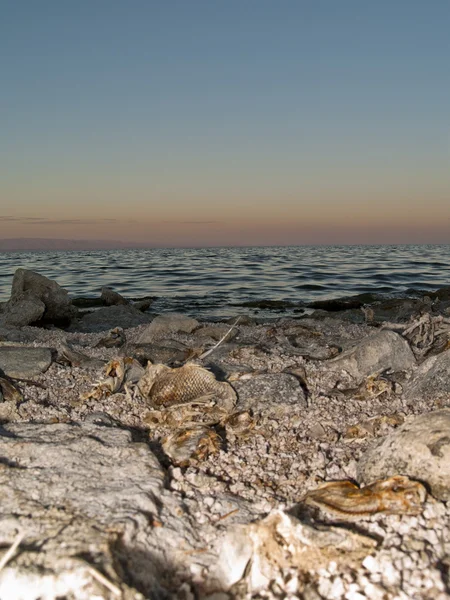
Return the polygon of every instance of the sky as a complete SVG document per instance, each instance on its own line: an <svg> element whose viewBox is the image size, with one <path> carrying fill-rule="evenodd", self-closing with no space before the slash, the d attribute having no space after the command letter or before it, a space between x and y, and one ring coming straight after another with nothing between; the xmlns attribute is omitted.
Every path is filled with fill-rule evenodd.
<svg viewBox="0 0 450 600"><path fill-rule="evenodd" d="M450 3L446 0L219 0L0 0L0 238L113 239L159 246L184 246L397 243L450 243Z"/></svg>

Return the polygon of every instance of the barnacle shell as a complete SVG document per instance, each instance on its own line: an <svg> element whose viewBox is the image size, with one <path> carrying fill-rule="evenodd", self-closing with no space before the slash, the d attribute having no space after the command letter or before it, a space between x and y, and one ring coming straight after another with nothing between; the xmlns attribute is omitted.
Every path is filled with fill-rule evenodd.
<svg viewBox="0 0 450 600"><path fill-rule="evenodd" d="M383 480L378 480L368 486L361 488L349 481L329 482L307 493L303 500L303 504L316 507L328 513L350 519L362 517L381 512L388 514L420 514L427 494L423 485L404 476L394 476Z"/></svg>
<svg viewBox="0 0 450 600"><path fill-rule="evenodd" d="M217 381L213 373L204 368L192 363L188 363L178 368L171 368L163 364L148 365L146 372L139 382L138 387L144 398L148 399L151 406L156 408L167 407L177 404L187 403L208 395L212 396L220 407L226 410L231 410L236 403L236 393L229 383Z"/></svg>
<svg viewBox="0 0 450 600"><path fill-rule="evenodd" d="M162 441L162 447L164 451L172 460L176 464L183 466L187 465L191 459L203 460L210 454L216 453L220 450L221 440L217 433L211 428L204 426L194 426L192 427L178 430L164 438Z"/></svg>

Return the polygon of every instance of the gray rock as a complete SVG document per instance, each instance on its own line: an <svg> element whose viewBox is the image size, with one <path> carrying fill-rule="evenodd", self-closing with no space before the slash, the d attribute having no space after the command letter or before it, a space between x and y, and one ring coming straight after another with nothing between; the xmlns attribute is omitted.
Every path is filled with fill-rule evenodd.
<svg viewBox="0 0 450 600"><path fill-rule="evenodd" d="M292 375L284 373L273 374L251 375L247 378L243 378L232 383L238 395L238 410L252 410L256 413L260 413L266 416L272 416L283 415L298 410L303 410L307 405L305 395L301 386L297 378Z"/></svg>
<svg viewBox="0 0 450 600"><path fill-rule="evenodd" d="M190 333L199 326L199 322L194 319L178 313L168 313L156 316L148 327L143 331L138 340L140 344L150 343L157 339L177 332Z"/></svg>
<svg viewBox="0 0 450 600"><path fill-rule="evenodd" d="M36 322L42 319L46 308L45 304L29 290L28 291L16 294L6 305L1 317L0 318L2 325L9 327L22 327Z"/></svg>
<svg viewBox="0 0 450 600"><path fill-rule="evenodd" d="M155 363L159 363L171 365L178 363L182 363L186 361L190 355L191 351L187 346L175 340L160 340L159 343L135 344L126 344L120 351L120 355L125 356L130 356L139 361L142 365L146 365L148 361Z"/></svg>
<svg viewBox="0 0 450 600"><path fill-rule="evenodd" d="M154 301L154 299L152 298L146 298L148 299L143 299L133 302L133 307L142 312L146 312L150 307Z"/></svg>
<svg viewBox="0 0 450 600"><path fill-rule="evenodd" d="M4 326L0 324L0 342L13 342L24 343L33 341L37 338L33 330L29 330L25 331L14 327L10 327Z"/></svg>
<svg viewBox="0 0 450 600"><path fill-rule="evenodd" d="M374 373L389 369L393 371L407 371L416 365L416 360L409 345L406 340L396 333L389 330L385 330L364 339L355 347L330 360L326 364L328 370L333 371L343 370L347 372L358 382L360 382L370 375Z"/></svg>
<svg viewBox="0 0 450 600"><path fill-rule="evenodd" d="M411 299L404 298L400 299L389 299L372 306L374 321L379 322L389 321L392 322L404 322L419 314L421 310L427 308L427 304L418 299Z"/></svg>
<svg viewBox="0 0 450 600"><path fill-rule="evenodd" d="M107 306L122 305L128 305L129 301L122 296L122 295L108 287L101 287L101 299L103 304Z"/></svg>
<svg viewBox="0 0 450 600"><path fill-rule="evenodd" d="M445 301L450 300L450 286L446 286L439 289L434 292L428 292L428 295L433 299L437 299Z"/></svg>
<svg viewBox="0 0 450 600"><path fill-rule="evenodd" d="M150 322L150 316L144 314L130 305L125 306L113 306L101 308L94 312L85 314L78 322L72 324L69 331L91 332L97 332L112 329L116 327L120 327L124 329L138 326Z"/></svg>
<svg viewBox="0 0 450 600"><path fill-rule="evenodd" d="M19 346L2 346L0 349L0 368L7 376L19 378L29 378L46 371L52 363L52 351L48 348L38 348Z"/></svg>
<svg viewBox="0 0 450 600"><path fill-rule="evenodd" d="M405 397L409 399L419 399L432 398L435 400L440 397L447 397L450 393L450 349L440 354L432 357L423 362L415 371L412 378L405 387L404 392Z"/></svg>
<svg viewBox="0 0 450 600"><path fill-rule="evenodd" d="M450 500L450 409L444 409L422 415L405 424L369 449L361 458L358 465L358 480L366 484L378 479L396 475L405 475L423 482L429 486L433 495L438 499L445 501Z"/></svg>
<svg viewBox="0 0 450 600"><path fill-rule="evenodd" d="M211 338L216 341L220 341L224 336L226 336L224 340L228 342L232 340L237 336L238 332L236 328L230 330L230 326L218 324L213 326L209 325L203 326L196 330L195 333L196 337L203 339Z"/></svg>
<svg viewBox="0 0 450 600"><path fill-rule="evenodd" d="M45 311L42 317L44 321L50 323L67 322L74 317L76 313L76 309L72 304L67 291L60 287L56 282L51 280L44 276L29 270L20 268L15 272L12 284L10 303L13 302L20 297L25 292L44 303L45 307Z"/></svg>
<svg viewBox="0 0 450 600"><path fill-rule="evenodd" d="M168 597L163 588L165 581L173 582L174 574L183 569L194 542L199 543L187 519L180 501L165 489L165 474L157 460L145 444L133 442L130 432L121 429L91 425L43 424L9 424L0 430L0 454L2 461L0 472L1 501L0 506L0 545L9 547L19 530L27 534L22 547L0 574L0 598L13 597L5 593L8 585L23 586L22 598L28 599L69 597L76 599L121 597L125 600L141 597L124 582L136 586L148 597L159 599ZM122 594L109 593L92 575L92 566L106 574L107 578ZM77 586L83 574L85 579L79 591Z"/></svg>

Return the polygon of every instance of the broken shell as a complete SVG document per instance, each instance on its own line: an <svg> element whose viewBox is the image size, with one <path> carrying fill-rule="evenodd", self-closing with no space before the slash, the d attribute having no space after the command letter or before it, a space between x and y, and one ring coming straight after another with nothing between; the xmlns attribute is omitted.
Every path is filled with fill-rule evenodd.
<svg viewBox="0 0 450 600"><path fill-rule="evenodd" d="M171 368L161 364L153 365L149 364L145 373L138 383L138 387L144 398L148 399L152 407L169 407L175 404L187 403L210 394L221 408L230 411L236 403L236 393L229 383L217 381L213 373L204 368L192 363L190 363L178 368Z"/></svg>
<svg viewBox="0 0 450 600"><path fill-rule="evenodd" d="M221 439L213 429L205 426L196 426L179 430L168 436L162 440L162 447L164 451L172 460L176 464L182 466L186 466L191 459L203 460L209 455L219 452L221 444Z"/></svg>
<svg viewBox="0 0 450 600"><path fill-rule="evenodd" d="M362 489L350 481L342 481L325 483L318 488L307 493L302 502L305 506L313 506L329 514L347 519L355 519L381 512L388 514L404 514L415 515L421 512L427 493L423 485L404 476L395 476L382 480L378 480Z"/></svg>

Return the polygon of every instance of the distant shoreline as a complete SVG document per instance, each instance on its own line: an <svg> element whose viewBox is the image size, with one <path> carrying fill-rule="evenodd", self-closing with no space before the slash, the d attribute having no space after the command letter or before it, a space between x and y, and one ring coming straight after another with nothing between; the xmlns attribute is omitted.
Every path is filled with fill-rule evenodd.
<svg viewBox="0 0 450 600"><path fill-rule="evenodd" d="M378 247L445 246L450 245L450 243L393 243L365 244L340 244L336 243L322 244L254 245L244 245L218 246L161 246L113 240L85 240L34 238L0 238L0 253L13 252L44 252L53 251L58 252L75 251L99 251L169 249L180 250L184 249L223 248L246 248L313 247Z"/></svg>

